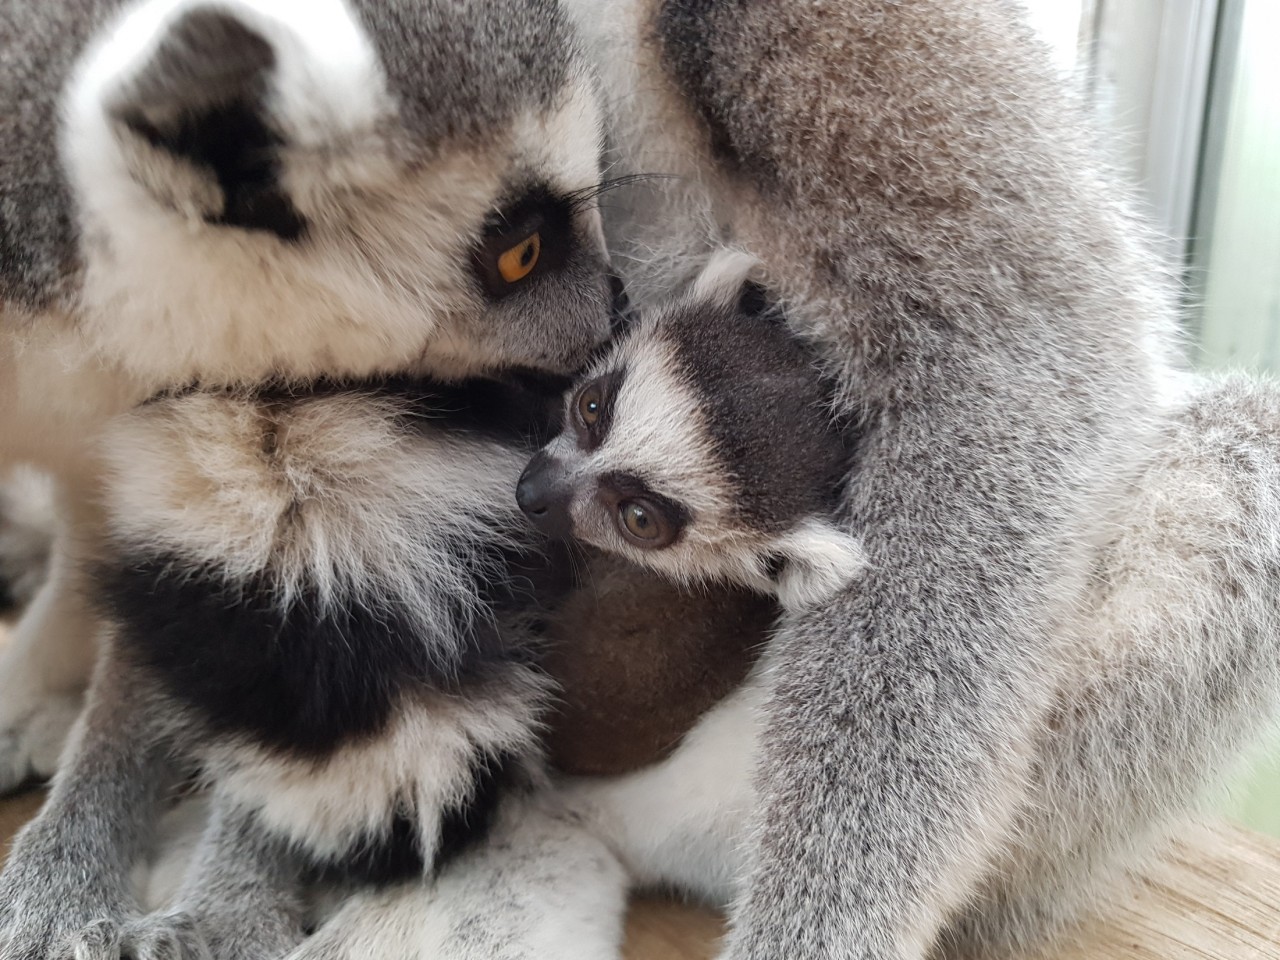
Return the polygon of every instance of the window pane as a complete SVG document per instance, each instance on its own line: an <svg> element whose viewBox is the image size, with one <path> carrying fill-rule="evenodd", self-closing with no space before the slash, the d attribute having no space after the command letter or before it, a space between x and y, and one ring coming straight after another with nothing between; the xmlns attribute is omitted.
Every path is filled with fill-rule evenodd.
<svg viewBox="0 0 1280 960"><path fill-rule="evenodd" d="M1272 0L1247 0L1236 7L1234 22L1224 23L1220 72L1206 154L1192 283L1203 300L1200 341L1203 361L1210 366L1244 366L1280 372L1280 56L1280 4Z"/></svg>

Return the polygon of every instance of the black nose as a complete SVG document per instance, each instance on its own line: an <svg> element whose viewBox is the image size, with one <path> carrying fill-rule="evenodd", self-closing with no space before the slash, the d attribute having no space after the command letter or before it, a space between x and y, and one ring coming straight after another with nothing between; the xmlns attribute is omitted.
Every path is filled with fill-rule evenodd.
<svg viewBox="0 0 1280 960"><path fill-rule="evenodd" d="M572 494L560 464L544 452L537 453L528 465L519 480L516 490L517 504L534 526L543 533L554 538L567 539L571 534L572 525L569 513Z"/></svg>

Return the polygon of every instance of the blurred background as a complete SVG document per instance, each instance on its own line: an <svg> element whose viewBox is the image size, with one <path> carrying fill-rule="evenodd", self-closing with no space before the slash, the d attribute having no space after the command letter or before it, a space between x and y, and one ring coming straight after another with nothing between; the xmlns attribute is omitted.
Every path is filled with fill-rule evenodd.
<svg viewBox="0 0 1280 960"><path fill-rule="evenodd" d="M1024 0L1064 72L1070 74L1114 140L1115 160L1130 177L1147 212L1163 236L1167 258L1184 280L1187 331L1195 362L1206 368L1242 367L1262 372L1280 372L1280 0ZM1253 826L1280 835L1280 733L1240 778L1229 801L1229 812Z"/></svg>

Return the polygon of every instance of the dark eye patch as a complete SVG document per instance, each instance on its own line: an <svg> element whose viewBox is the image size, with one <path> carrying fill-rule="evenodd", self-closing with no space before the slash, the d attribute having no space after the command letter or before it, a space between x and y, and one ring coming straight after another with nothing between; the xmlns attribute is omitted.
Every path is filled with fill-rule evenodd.
<svg viewBox="0 0 1280 960"><path fill-rule="evenodd" d="M625 379L626 371L624 367L618 367L584 385L574 393L571 401L570 420L578 437L580 446L588 452L597 449L607 437L612 426L615 406L614 401ZM600 395L600 408L597 420L591 425L584 424L576 412L577 403L583 392L592 387L596 387Z"/></svg>
<svg viewBox="0 0 1280 960"><path fill-rule="evenodd" d="M480 237L472 251L472 267L482 289L492 299L501 299L527 286L545 273L563 270L576 251L577 237L574 229L573 204L569 198L555 194L546 185L538 185L527 189L518 197L487 218L482 226ZM520 244L536 232L540 237L540 248L536 264L527 278L517 282L510 282L502 276L498 264L503 254Z"/></svg>
<svg viewBox="0 0 1280 960"><path fill-rule="evenodd" d="M654 491L644 479L634 474L618 471L611 471L601 474L598 480L598 491L601 498L611 507L622 501L633 499L642 499L661 509L670 523L677 528L682 528L687 525L691 518L691 513L684 505L669 497Z"/></svg>

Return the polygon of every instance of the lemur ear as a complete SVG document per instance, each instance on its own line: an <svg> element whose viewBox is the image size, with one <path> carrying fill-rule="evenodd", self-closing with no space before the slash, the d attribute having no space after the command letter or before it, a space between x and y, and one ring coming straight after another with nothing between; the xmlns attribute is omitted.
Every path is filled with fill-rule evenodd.
<svg viewBox="0 0 1280 960"><path fill-rule="evenodd" d="M305 227L280 182L281 147L319 148L353 139L374 126L385 108L384 86L374 49L340 0L150 0L132 8L97 44L82 63L70 91L65 142L71 166L82 190L107 192L120 167L162 204L213 222L295 237Z"/></svg>
<svg viewBox="0 0 1280 960"><path fill-rule="evenodd" d="M844 590L858 578L866 564L865 554L857 538L826 521L811 519L800 524L779 539L773 548L776 558L773 568L778 600L787 609L799 609L821 604Z"/></svg>
<svg viewBox="0 0 1280 960"><path fill-rule="evenodd" d="M785 314L766 287L755 278L760 264L756 258L744 252L723 247L713 255L692 285L690 298L699 303L719 303L733 308L735 313L762 322L785 323Z"/></svg>
<svg viewBox="0 0 1280 960"><path fill-rule="evenodd" d="M693 282L691 296L695 302L716 302L736 306L745 301L748 305L752 301L744 296L749 288L754 288L763 293L763 289L751 282L751 276L759 266L759 261L748 253L730 248L721 248L712 255L707 264Z"/></svg>

